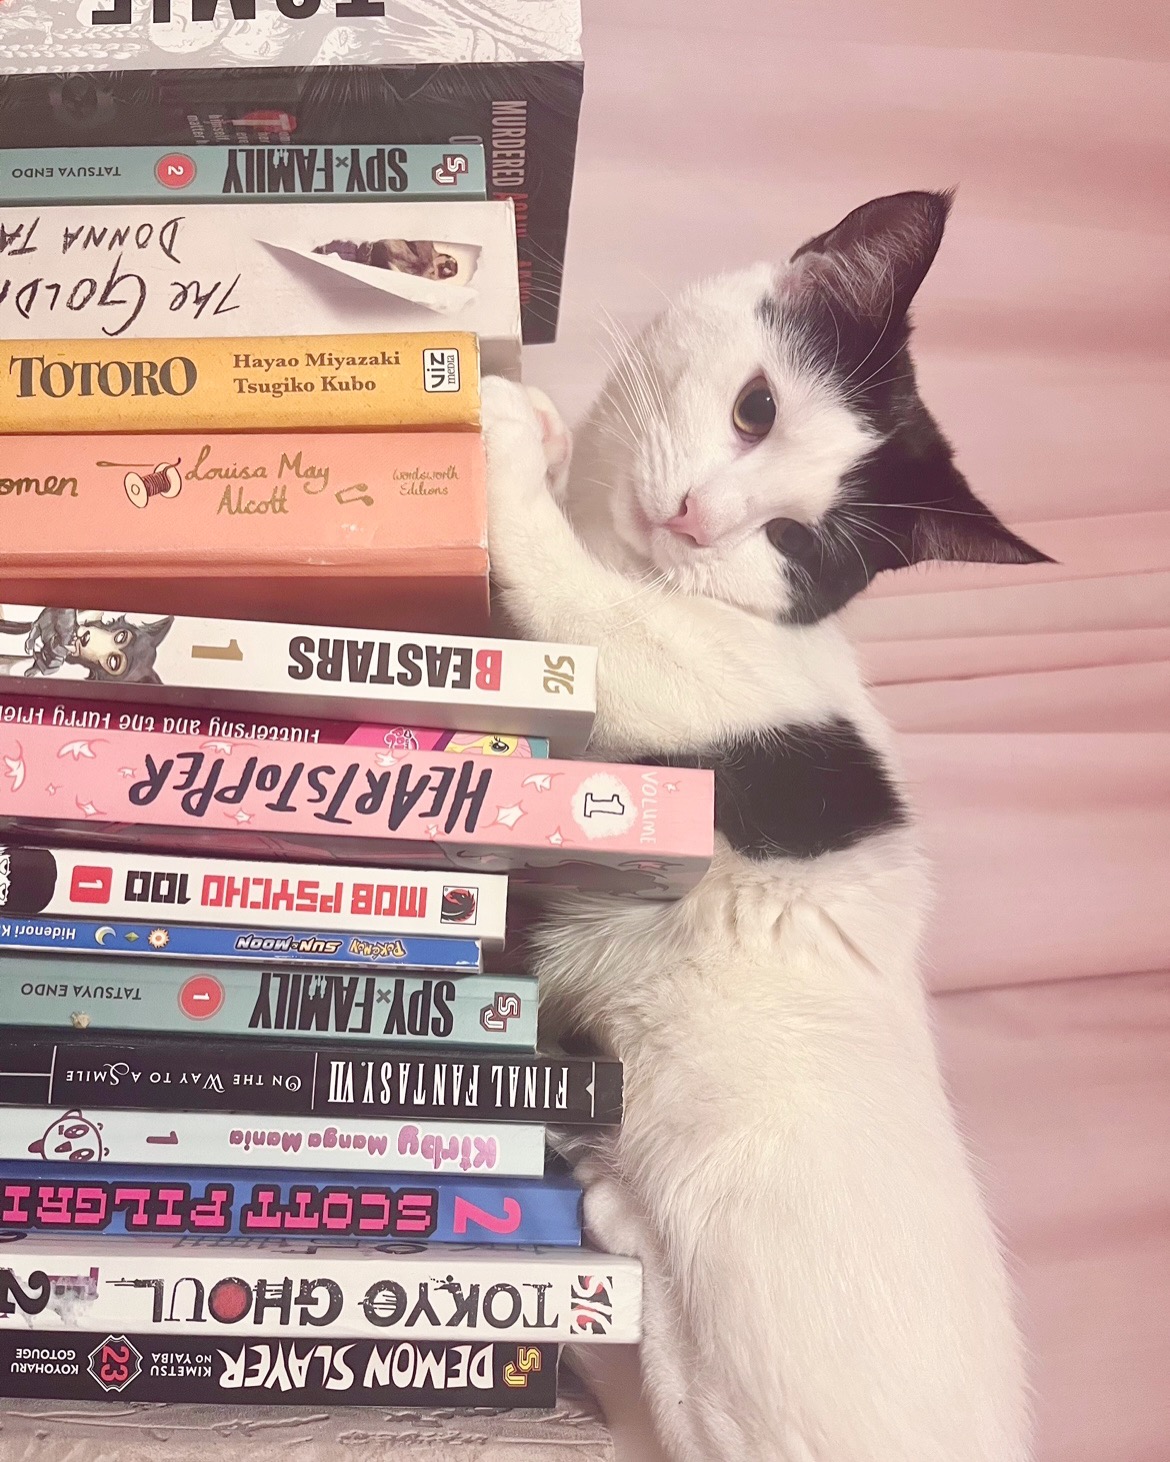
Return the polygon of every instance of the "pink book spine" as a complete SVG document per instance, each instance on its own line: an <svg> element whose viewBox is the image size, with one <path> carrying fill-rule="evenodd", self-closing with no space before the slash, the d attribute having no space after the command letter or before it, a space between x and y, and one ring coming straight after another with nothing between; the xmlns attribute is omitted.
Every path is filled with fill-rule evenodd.
<svg viewBox="0 0 1170 1462"><path fill-rule="evenodd" d="M252 713L88 700L0 690L0 726L26 724L83 732L132 731L165 736L189 736L208 740L351 745L413 751L449 750L453 754L534 757L547 757L548 745L546 738L407 726L378 725L273 712Z"/></svg>
<svg viewBox="0 0 1170 1462"><path fill-rule="evenodd" d="M713 851L713 777L706 771L471 756L380 747L265 744L109 730L97 734L50 726L5 724L0 729L0 815L12 834L41 840L73 837L104 846L133 826L135 846L179 852L189 845L227 855L308 858L511 873L518 881L663 898L678 897L701 878Z"/></svg>

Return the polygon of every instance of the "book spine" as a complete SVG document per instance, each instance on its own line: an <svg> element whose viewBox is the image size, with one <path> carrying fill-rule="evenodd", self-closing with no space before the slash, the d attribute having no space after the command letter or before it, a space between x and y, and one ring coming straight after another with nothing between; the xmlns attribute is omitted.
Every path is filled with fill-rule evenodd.
<svg viewBox="0 0 1170 1462"><path fill-rule="evenodd" d="M402 1053L384 1045L321 1046L300 1041L198 1039L122 1036L75 1031L68 1033L0 1029L0 1105L74 1107L101 1105L116 1109L211 1112L247 1111L266 1115L538 1123L596 1127L621 1123L622 1073L618 1061L551 1056Z"/></svg>
<svg viewBox="0 0 1170 1462"><path fill-rule="evenodd" d="M323 1173L242 1169L213 1170L138 1166L103 1166L90 1174L71 1165L0 1161L0 1221L5 1231L24 1233L176 1237L182 1235L312 1239L324 1245L351 1241L426 1240L435 1243L579 1246L581 1193L570 1180L514 1181L451 1177L412 1181L358 1176L351 1172Z"/></svg>
<svg viewBox="0 0 1170 1462"><path fill-rule="evenodd" d="M542 1125L369 1121L281 1117L277 1122L231 1114L117 1110L106 1107L59 1109L50 1118L43 1107L5 1108L0 1123L0 1158L22 1161L32 1156L51 1164L66 1162L79 1174L91 1163L148 1164L154 1166L295 1168L299 1169L412 1174L462 1173L474 1176L539 1177L544 1171L545 1137Z"/></svg>
<svg viewBox="0 0 1170 1462"><path fill-rule="evenodd" d="M302 429L475 428L480 422L477 342L472 335L429 333L413 335L345 335L109 340L26 340L13 345L7 372L0 374L0 434L277 430Z"/></svg>
<svg viewBox="0 0 1170 1462"><path fill-rule="evenodd" d="M396 146L207 146L185 150L153 147L80 147L63 154L53 147L0 151L0 195L6 205L49 203L148 203L173 198L185 204L200 201L421 201L486 198L484 147L473 142L457 146L418 143Z"/></svg>
<svg viewBox="0 0 1170 1462"><path fill-rule="evenodd" d="M661 898L678 897L702 877L713 853L713 773L705 771L410 752L399 757L363 747L332 748L265 744L261 748L112 730L80 738L71 729L25 725L0 733L0 753L13 774L0 785L0 808L14 837L40 842L75 837L99 847L121 841L130 826L137 846L162 852L192 845L229 854L338 857L357 862L459 868L475 861L528 882Z"/></svg>
<svg viewBox="0 0 1170 1462"><path fill-rule="evenodd" d="M251 719L277 711L295 718L340 716L374 724L450 728L476 725L493 734L548 735L563 755L584 749L596 709L596 650L586 647L468 637L386 633L266 621L130 615L122 610L0 604L0 678L19 680L19 692L53 695L66 685L68 696L148 704L195 703L212 711L235 707ZM128 661L112 678L104 658L119 649Z"/></svg>
<svg viewBox="0 0 1170 1462"><path fill-rule="evenodd" d="M197 1335L24 1330L0 1330L0 1396L61 1402L117 1401L135 1403L325 1406L371 1406L388 1409L429 1407L450 1408L551 1409L556 1403L557 1346L526 1343L437 1341L426 1343L361 1339L340 1343L301 1338L251 1343L220 1334L212 1346Z"/></svg>
<svg viewBox="0 0 1170 1462"><path fill-rule="evenodd" d="M112 957L149 955L159 959L193 959L201 961L272 961L306 967L387 968L473 974L482 970L482 946L477 940L373 936L350 932L345 934L270 932L242 928L161 923L150 924L58 919L41 916L31 920L0 918L0 950Z"/></svg>
<svg viewBox="0 0 1170 1462"><path fill-rule="evenodd" d="M485 456L481 436L469 431L284 432L21 436L7 438L0 468L0 509L4 518L6 579L37 585L33 598L52 597L78 582L111 584L110 595L142 598L142 585L171 571L198 578L219 572L303 581L308 565L320 577L416 576L426 573L445 579L470 572L486 558ZM269 582L255 600L262 613L276 587Z"/></svg>
<svg viewBox="0 0 1170 1462"><path fill-rule="evenodd" d="M392 934L471 936L491 944L504 942L507 880L497 874L411 872L403 874L354 866L297 864L259 860L153 856L147 852L100 851L0 845L0 919L43 915L136 920L153 913L184 924L238 924L251 929L307 932L364 930L372 945Z"/></svg>
<svg viewBox="0 0 1170 1462"><path fill-rule="evenodd" d="M533 1051L536 1043L536 980L527 976L464 976L460 979L257 966L218 965L213 972L195 966L168 964L147 968L133 960L115 958L46 959L38 956L5 960L0 981L0 1023L103 1031L141 1031L226 1036L321 1036L342 1041L384 1039L406 1046L484 1046Z"/></svg>
<svg viewBox="0 0 1170 1462"><path fill-rule="evenodd" d="M520 298L527 344L555 340L583 78L582 64L575 59L417 66L369 61L359 67L314 66L312 49L301 65L271 64L246 70L203 62L165 71L110 70L105 56L96 75L85 44L48 62L36 37L26 60L34 67L51 65L51 72L0 75L0 147L74 148L87 141L130 145L146 143L187 148L193 143L328 143L340 134L367 140L385 137L482 141L486 147L489 197L514 200L517 211ZM71 71L77 94L66 99Z"/></svg>
<svg viewBox="0 0 1170 1462"><path fill-rule="evenodd" d="M75 1316L88 1330L129 1333L200 1333L203 1337L267 1335L303 1337L308 1324L322 1337L449 1340L454 1326L463 1340L635 1343L640 1337L641 1272L636 1260L586 1251L442 1248L408 1244L325 1249L314 1243L276 1248L254 1239L144 1239L133 1245L95 1235L86 1241L35 1234L0 1253L0 1328L67 1330Z"/></svg>
<svg viewBox="0 0 1170 1462"><path fill-rule="evenodd" d="M0 725L50 726L69 731L126 731L168 737L199 736L210 741L362 746L399 754L415 751L446 751L450 753L544 759L549 755L547 738L460 730L380 725L273 713L260 717L254 715L241 719L185 707L169 710L164 707L113 701L96 701L9 690L0 677Z"/></svg>

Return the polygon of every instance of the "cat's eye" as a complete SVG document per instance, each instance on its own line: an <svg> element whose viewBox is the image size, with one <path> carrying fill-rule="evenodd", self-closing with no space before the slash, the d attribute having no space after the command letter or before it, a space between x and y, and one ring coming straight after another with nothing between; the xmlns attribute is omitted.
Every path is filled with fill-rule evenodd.
<svg viewBox="0 0 1170 1462"><path fill-rule="evenodd" d="M818 541L814 532L807 525L793 519L779 518L768 523L766 529L767 536L772 545L787 557L797 562L805 562L817 551Z"/></svg>
<svg viewBox="0 0 1170 1462"><path fill-rule="evenodd" d="M748 382L739 393L733 409L732 420L737 433L746 441L753 442L761 440L769 434L776 420L776 405L767 381L761 375Z"/></svg>

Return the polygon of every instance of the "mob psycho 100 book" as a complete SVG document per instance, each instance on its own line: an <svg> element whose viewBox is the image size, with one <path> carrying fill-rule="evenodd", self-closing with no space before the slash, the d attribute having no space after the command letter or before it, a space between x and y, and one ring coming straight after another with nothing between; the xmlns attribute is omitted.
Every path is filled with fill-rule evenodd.
<svg viewBox="0 0 1170 1462"><path fill-rule="evenodd" d="M146 853L0 845L0 919L25 922L22 916L49 915L138 919L153 915L183 924L238 925L257 930L367 932L372 953L395 946L384 937L405 934L470 936L499 945L504 937L507 880L496 874L403 873L342 865L291 864L282 861L154 856Z"/></svg>

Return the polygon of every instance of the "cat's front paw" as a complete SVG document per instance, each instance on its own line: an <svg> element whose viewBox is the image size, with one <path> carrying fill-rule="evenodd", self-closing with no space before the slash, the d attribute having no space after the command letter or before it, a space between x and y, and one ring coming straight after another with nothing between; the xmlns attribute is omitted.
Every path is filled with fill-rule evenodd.
<svg viewBox="0 0 1170 1462"><path fill-rule="evenodd" d="M571 435L560 414L549 397L540 389L529 387L527 391L540 425L546 465L548 486L557 500L561 499L567 482L572 450L572 440Z"/></svg>
<svg viewBox="0 0 1170 1462"><path fill-rule="evenodd" d="M575 1175L584 1188L583 1209L584 1225L590 1242L606 1252L642 1257L647 1249L648 1238L646 1224L636 1199L613 1175L595 1176L597 1169L587 1160L576 1169Z"/></svg>
<svg viewBox="0 0 1170 1462"><path fill-rule="evenodd" d="M501 377L485 377L481 384L483 431L488 467L489 496L520 501L546 491L547 464L545 456L542 426L527 389Z"/></svg>

